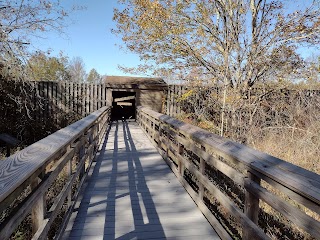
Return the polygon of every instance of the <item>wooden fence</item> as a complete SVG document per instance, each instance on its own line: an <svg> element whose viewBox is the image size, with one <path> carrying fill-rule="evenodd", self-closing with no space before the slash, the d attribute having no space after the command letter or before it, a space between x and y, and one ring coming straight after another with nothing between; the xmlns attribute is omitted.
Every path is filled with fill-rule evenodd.
<svg viewBox="0 0 320 240"><path fill-rule="evenodd" d="M137 120L155 145L173 171L211 224L222 239L232 239L231 235L235 235L243 239L270 239L270 235L265 234L259 223L259 213L265 212L262 208L263 204L269 205L278 214L282 214L286 219L315 238L320 237L320 176L304 169L266 154L228 140L206 131L202 129L180 121L167 115L161 114L145 108L140 107L137 111ZM268 219L262 219L263 223Z"/></svg>
<svg viewBox="0 0 320 240"><path fill-rule="evenodd" d="M81 117L87 116L89 114L108 104L107 99L107 89L114 87L112 84L90 84L84 83L62 82L42 81L44 82L31 82L31 93L34 103L34 120L49 118L50 117L58 119L59 112L67 113L73 113L77 114ZM168 85L165 108L163 112L168 115L175 117L182 113L186 103L181 98L183 94L192 89L185 85ZM209 93L214 92L218 95L222 92L220 88L214 87L209 88L203 87L197 87L197 92L201 93L206 88ZM305 90L303 94L307 97L320 97L320 91L316 90ZM202 96L204 99L205 100L206 96ZM285 89L280 92L286 91Z"/></svg>
<svg viewBox="0 0 320 240"><path fill-rule="evenodd" d="M102 107L107 105L107 86L104 84L88 84L84 83L62 82L55 82L45 81L43 82L31 82L31 89L33 97L35 113L33 118L38 119L50 117L57 118L57 113L61 112L66 113L75 113L82 117L86 116Z"/></svg>
<svg viewBox="0 0 320 240"><path fill-rule="evenodd" d="M60 225L60 230L63 231L71 213L81 187L84 182L91 164L94 159L106 131L110 117L110 107L103 107L86 117L64 128L33 144L4 160L0 161L0 211L2 214L0 228L0 239L8 239L22 221L31 213L33 229L33 239L47 239L48 232L58 215L64 212L63 221ZM47 202L50 197L47 195L57 191L60 188L52 184L60 178L65 178L62 188L52 201L51 206L46 206ZM13 205L20 198L24 199L17 206ZM48 189L54 187L49 193Z"/></svg>

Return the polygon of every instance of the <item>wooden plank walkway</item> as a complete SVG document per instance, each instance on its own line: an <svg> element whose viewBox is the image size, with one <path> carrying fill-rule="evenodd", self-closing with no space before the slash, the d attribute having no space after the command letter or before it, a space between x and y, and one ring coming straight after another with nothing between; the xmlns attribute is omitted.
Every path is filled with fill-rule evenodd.
<svg viewBox="0 0 320 240"><path fill-rule="evenodd" d="M92 167L86 187L81 196L71 217L65 232L64 239L117 239L121 240L130 239L202 239L220 239L172 172L146 136L135 122L119 122L113 123L99 156L97 160Z"/></svg>

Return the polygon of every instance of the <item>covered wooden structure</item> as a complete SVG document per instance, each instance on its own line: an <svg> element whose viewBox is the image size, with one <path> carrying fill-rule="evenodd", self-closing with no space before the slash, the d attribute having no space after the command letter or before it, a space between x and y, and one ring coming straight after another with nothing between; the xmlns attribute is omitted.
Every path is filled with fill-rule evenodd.
<svg viewBox="0 0 320 240"><path fill-rule="evenodd" d="M104 79L104 83L106 87L106 99L107 105L112 106L112 119L135 119L135 112L136 106L140 106L147 107L153 110L158 112L162 112L166 96L165 93L169 87L164 80L160 78L132 77L122 76L108 76Z"/></svg>

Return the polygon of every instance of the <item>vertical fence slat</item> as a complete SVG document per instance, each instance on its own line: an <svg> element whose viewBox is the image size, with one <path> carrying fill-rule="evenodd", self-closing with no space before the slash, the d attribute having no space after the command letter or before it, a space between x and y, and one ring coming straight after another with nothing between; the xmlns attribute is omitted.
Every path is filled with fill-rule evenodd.
<svg viewBox="0 0 320 240"><path fill-rule="evenodd" d="M63 103L63 97L62 93L63 89L62 84L60 81L57 85L57 95L58 107L60 114L57 118L57 124L60 125L61 117L64 112Z"/></svg>
<svg viewBox="0 0 320 240"><path fill-rule="evenodd" d="M171 89L170 85L168 86L167 99L167 105L166 114L170 116L170 106L171 100L170 91L171 93L170 89Z"/></svg>
<svg viewBox="0 0 320 240"><path fill-rule="evenodd" d="M81 97L81 83L77 83L77 88L76 92L77 90L77 95L76 104L77 114L81 114L81 105L80 107L81 103L80 105Z"/></svg>
<svg viewBox="0 0 320 240"><path fill-rule="evenodd" d="M78 95L77 93L78 83L73 83L72 94L72 112L74 113L78 113L77 108Z"/></svg>
<svg viewBox="0 0 320 240"><path fill-rule="evenodd" d="M65 93L66 101L66 109L69 114L70 110L70 83L66 83L66 89Z"/></svg>
<svg viewBox="0 0 320 240"><path fill-rule="evenodd" d="M42 94L43 106L43 119L47 118L47 96L46 98L47 94L47 83L45 82L43 82L42 87L42 92L43 96Z"/></svg>
<svg viewBox="0 0 320 240"><path fill-rule="evenodd" d="M57 86L58 82L52 82L52 95L53 109L52 116L54 119L54 121L57 125L58 119L58 114L60 109L58 105L58 97Z"/></svg>
<svg viewBox="0 0 320 240"><path fill-rule="evenodd" d="M96 111L98 108L97 103L99 99L98 100L97 84L94 84L94 106L93 111Z"/></svg>
<svg viewBox="0 0 320 240"><path fill-rule="evenodd" d="M86 108L86 86L87 85L83 84L81 86L82 91L81 89L82 93L82 110L81 115L84 116L85 116Z"/></svg>
<svg viewBox="0 0 320 240"><path fill-rule="evenodd" d="M101 108L99 107L102 106L102 93L101 95L102 88L102 84L98 84L97 93L98 95L97 100L98 98L97 105L97 109Z"/></svg>
<svg viewBox="0 0 320 240"><path fill-rule="evenodd" d="M102 90L101 88L102 92L102 97L101 106L99 107L106 106L106 102L107 104L106 99L106 87L104 83L102 86Z"/></svg>
<svg viewBox="0 0 320 240"><path fill-rule="evenodd" d="M91 82L90 87L90 92L88 98L89 96L90 107L89 114L93 112L94 100L95 99L94 96L93 88L93 84Z"/></svg>
<svg viewBox="0 0 320 240"><path fill-rule="evenodd" d="M180 84L178 87L178 98L180 99L182 95L182 87ZM181 101L178 101L178 114L181 115Z"/></svg>
<svg viewBox="0 0 320 240"><path fill-rule="evenodd" d="M74 112L78 113L77 114L79 113L78 106L79 96L78 91L80 83L76 83L74 89Z"/></svg>
<svg viewBox="0 0 320 240"><path fill-rule="evenodd" d="M51 109L50 105L51 91L51 82L46 82L46 118L52 117L51 116Z"/></svg>
<svg viewBox="0 0 320 240"><path fill-rule="evenodd" d="M38 101L39 101L37 105L38 117L38 121L41 121L42 115L42 110L41 106L42 108L41 95L41 83L40 81L37 85L37 87L36 92Z"/></svg>
<svg viewBox="0 0 320 240"><path fill-rule="evenodd" d="M87 116L90 112L90 96L89 98L90 94L90 85L88 84L86 84L86 114Z"/></svg>
<svg viewBox="0 0 320 240"><path fill-rule="evenodd" d="M168 115L171 116L172 114L171 109L173 108L171 107L172 105L171 90L171 86L169 86L168 93L169 98L168 107Z"/></svg>
<svg viewBox="0 0 320 240"><path fill-rule="evenodd" d="M178 86L176 85L174 85L174 118L175 116L176 118L178 109L177 104L178 106L177 98L178 94L177 91L178 93L177 89L178 91Z"/></svg>
<svg viewBox="0 0 320 240"><path fill-rule="evenodd" d="M85 116L86 112L86 84L82 83L84 84L81 84L82 98L82 113L81 111L82 116Z"/></svg>
<svg viewBox="0 0 320 240"><path fill-rule="evenodd" d="M72 82L70 82L69 87L69 108L72 113L73 109L73 106L74 98L73 94L74 86L73 87L74 83Z"/></svg>
<svg viewBox="0 0 320 240"><path fill-rule="evenodd" d="M86 93L85 91L86 96L85 94L86 100L86 111L85 116L89 114L90 110L90 97L89 99L90 91L90 84L86 84Z"/></svg>
<svg viewBox="0 0 320 240"><path fill-rule="evenodd" d="M38 86L39 85L35 83L37 82L33 82L32 84L33 90L33 100L34 108L34 112L33 116L36 121L39 121L39 105L37 100L38 98L37 92Z"/></svg>

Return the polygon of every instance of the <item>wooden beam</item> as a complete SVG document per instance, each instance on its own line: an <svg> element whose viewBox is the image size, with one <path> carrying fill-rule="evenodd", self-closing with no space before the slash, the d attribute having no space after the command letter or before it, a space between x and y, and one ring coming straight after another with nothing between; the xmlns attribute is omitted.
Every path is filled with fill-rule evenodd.
<svg viewBox="0 0 320 240"><path fill-rule="evenodd" d="M117 102L117 105L122 106L132 106L132 103L128 102Z"/></svg>
<svg viewBox="0 0 320 240"><path fill-rule="evenodd" d="M135 99L135 96L128 96L126 97L116 98L115 97L114 102L118 102L130 100Z"/></svg>

